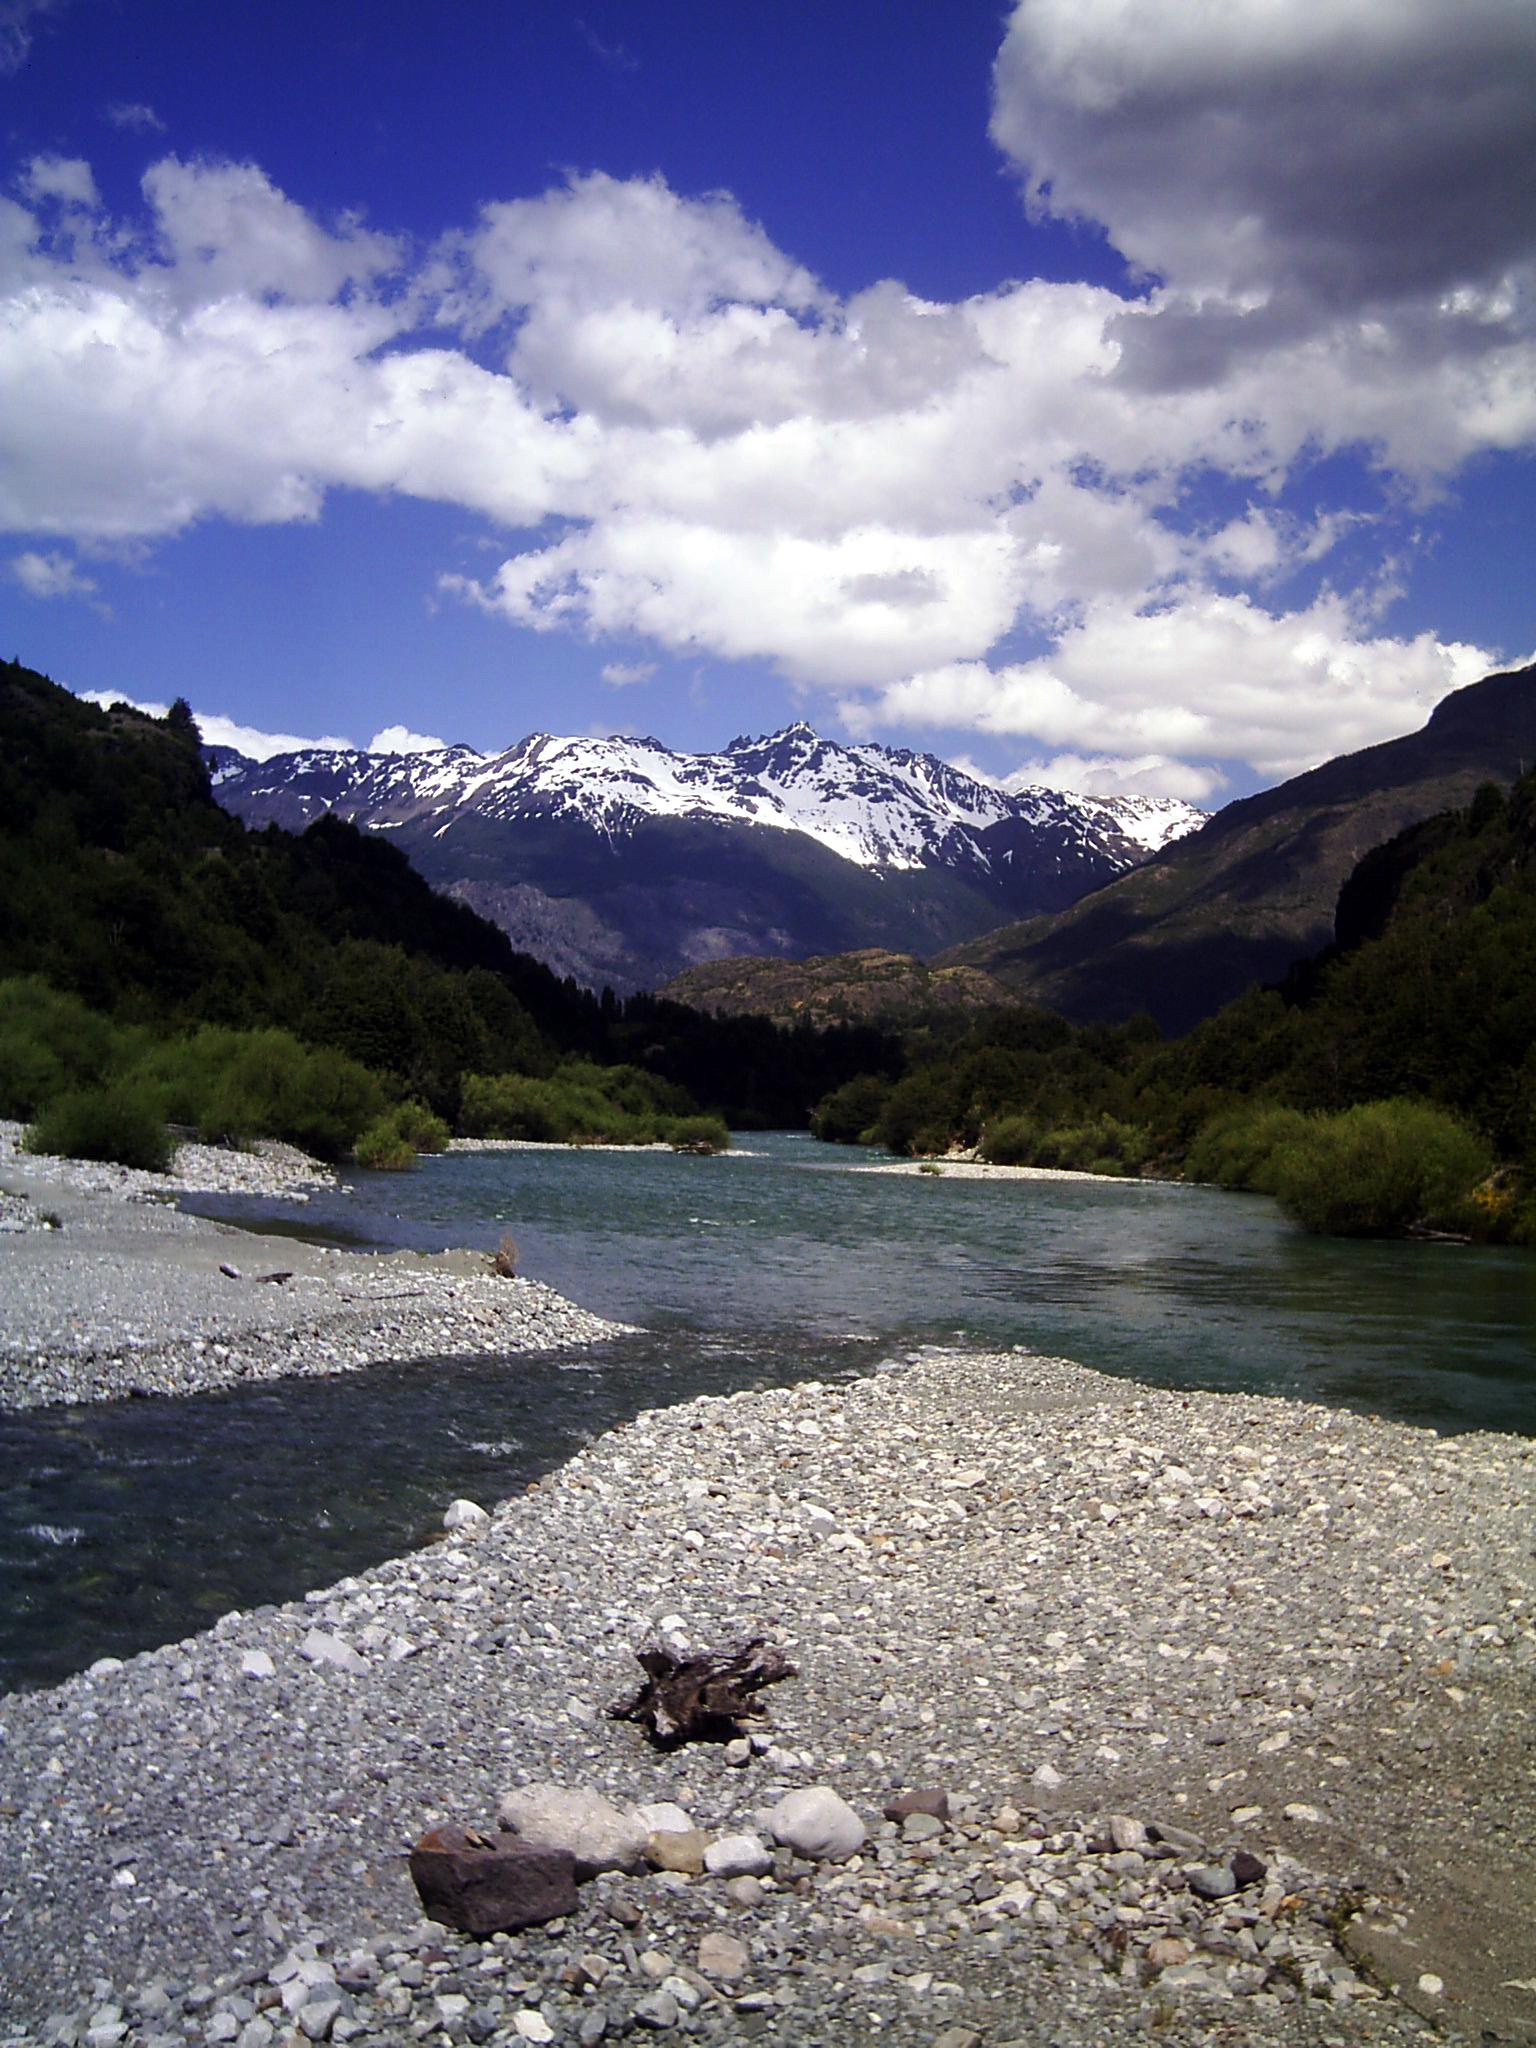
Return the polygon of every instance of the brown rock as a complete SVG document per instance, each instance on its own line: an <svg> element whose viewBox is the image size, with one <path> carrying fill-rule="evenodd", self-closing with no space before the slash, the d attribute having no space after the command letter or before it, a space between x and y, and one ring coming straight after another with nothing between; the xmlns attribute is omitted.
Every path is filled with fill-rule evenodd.
<svg viewBox="0 0 1536 2048"><path fill-rule="evenodd" d="M1157 1970L1173 1967L1188 1960L1193 1952L1190 1945L1178 1937L1165 1936L1153 1939L1147 1950L1147 1960L1152 1967Z"/></svg>
<svg viewBox="0 0 1536 2048"><path fill-rule="evenodd" d="M1262 1882L1267 1874L1267 1865L1257 1856L1246 1850L1239 1850L1232 1856L1229 1867L1239 1888Z"/></svg>
<svg viewBox="0 0 1536 2048"><path fill-rule="evenodd" d="M515 1930L565 1916L577 1908L574 1859L568 1851L527 1846L503 1835L492 1839L449 1823L430 1830L413 1846L409 1861L410 1872L428 1918L476 1935Z"/></svg>
<svg viewBox="0 0 1536 2048"><path fill-rule="evenodd" d="M657 1830L648 1836L645 1846L646 1858L653 1868L694 1875L700 1875L705 1867L705 1854L710 1838L699 1829L684 1830Z"/></svg>
<svg viewBox="0 0 1536 2048"><path fill-rule="evenodd" d="M698 1950L698 1967L702 1975L731 1982L745 1973L750 1961L750 1952L745 1944L729 1934L711 1931L701 1939Z"/></svg>
<svg viewBox="0 0 1536 2048"><path fill-rule="evenodd" d="M940 1788L922 1788L901 1793L888 1802L883 1809L885 1819L900 1823L910 1814L921 1813L946 1823L951 1815L947 1793Z"/></svg>

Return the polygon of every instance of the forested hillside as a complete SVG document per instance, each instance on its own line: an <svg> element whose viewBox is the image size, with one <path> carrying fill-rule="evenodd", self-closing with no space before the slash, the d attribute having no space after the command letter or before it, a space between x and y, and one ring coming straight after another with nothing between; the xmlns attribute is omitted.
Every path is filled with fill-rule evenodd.
<svg viewBox="0 0 1536 2048"><path fill-rule="evenodd" d="M1366 1150L1409 1153L1438 1143L1409 1105L1449 1115L1474 1143L1463 1159L1485 1186L1476 1206L1453 1220L1493 1235L1536 1233L1530 1193L1536 1186L1536 771L1505 792L1487 784L1467 809L1441 814L1399 834L1359 862L1340 895L1334 944L1293 971L1281 987L1245 994L1179 1040L1165 1041L1151 1019L1076 1028L1050 1011L1020 1007L965 1026L935 1023L911 1042L909 1071L894 1085L866 1076L821 1103L813 1128L829 1139L878 1141L911 1153L977 1145L992 1160L1125 1172L1183 1173L1249 1187L1274 1185L1273 1157L1351 1116ZM1362 1105L1386 1105L1371 1124L1361 1123Z"/></svg>
<svg viewBox="0 0 1536 2048"><path fill-rule="evenodd" d="M213 802L195 725L184 704L159 721L120 706L99 711L14 661L0 667L0 977L35 977L121 1026L162 1035L200 1027L275 1028L360 1063L451 1122L458 1117L465 1075L516 1073L548 1081L566 1061L633 1065L741 1125L800 1123L825 1089L864 1067L890 1068L893 1045L879 1033L783 1031L758 1018L721 1022L648 998L598 998L515 950L500 931L465 907L435 893L390 844L329 817L300 834L248 830Z"/></svg>

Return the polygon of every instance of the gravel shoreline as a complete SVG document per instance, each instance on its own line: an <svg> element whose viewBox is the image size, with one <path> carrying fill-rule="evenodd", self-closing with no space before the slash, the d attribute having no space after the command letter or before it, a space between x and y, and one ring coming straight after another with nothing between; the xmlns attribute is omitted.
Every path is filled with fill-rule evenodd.
<svg viewBox="0 0 1536 2048"><path fill-rule="evenodd" d="M1496 1435L1453 1437L1276 1399L1145 1390L1056 1359L927 1351L855 1383L693 1401L614 1430L484 1523L288 1606L227 1617L208 1633L0 1705L0 2042L280 2048L312 2041L593 2043L637 2031L697 2040L1095 2048L1142 2032L1167 2042L1382 2048L1433 2038L1536 2039L1533 1557L1536 1445ZM509 1787L539 1781L680 1807L708 1835L752 1829L789 1788L835 1786L870 1829L860 1855L835 1865L777 1850L763 1881L668 1873L597 1878L567 1921L477 1942L421 1921L402 1851L439 1819L486 1826ZM769 1693L771 1743L739 1768L714 1745L660 1754L601 1708L635 1683L634 1645L667 1636L721 1648L761 1633L787 1649L799 1673ZM920 1785L949 1793L949 1824L882 1822L892 1792ZM1233 1851L1251 1851L1265 1875L1228 1882Z"/></svg>
<svg viewBox="0 0 1536 2048"><path fill-rule="evenodd" d="M321 1165L288 1147L265 1145L250 1154L184 1144L170 1176L26 1155L18 1150L19 1125L0 1125L0 1406L12 1408L117 1399L140 1393L179 1395L283 1376L329 1374L425 1358L511 1354L605 1341L624 1327L583 1311L540 1282L492 1276L485 1257L472 1253L359 1255L230 1227L167 1206L181 1192L233 1191L304 1200L311 1189L334 1179Z"/></svg>

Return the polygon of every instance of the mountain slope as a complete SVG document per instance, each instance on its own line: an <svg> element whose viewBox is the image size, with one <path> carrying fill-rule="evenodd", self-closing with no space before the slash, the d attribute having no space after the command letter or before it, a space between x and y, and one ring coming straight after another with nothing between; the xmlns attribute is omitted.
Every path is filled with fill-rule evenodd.
<svg viewBox="0 0 1536 2048"><path fill-rule="evenodd" d="M449 1119L457 1115L463 1076L511 1072L546 1077L568 1059L635 1066L699 1095L741 1127L775 1128L803 1121L811 1103L856 1073L893 1067L896 1048L874 1030L778 1031L760 1019L718 1021L647 996L604 1002L511 946L502 930L434 891L390 840L322 814L300 834L247 828L214 801L195 724L184 704L159 720L120 704L102 711L19 663L0 661L0 979L32 977L157 1040L210 1024L251 1031L273 1026L392 1075ZM13 1098L26 1090L27 1046L0 1018L0 1071ZM284 1073L263 1053L255 1086L284 1093ZM41 1094L12 1111L30 1115Z"/></svg>
<svg viewBox="0 0 1536 2048"><path fill-rule="evenodd" d="M909 749L837 746L800 723L767 738L739 739L717 754L680 755L649 739L530 737L494 756L457 746L408 756L312 749L256 763L216 750L212 757L218 799L246 821L300 828L328 810L390 837L428 879L493 919L521 946L589 985L652 986L691 964L753 953L789 958L871 944L925 954L996 925L999 916L1060 908L1199 822L1190 806L1146 799L1088 800L1041 788L1010 794Z"/></svg>
<svg viewBox="0 0 1536 2048"><path fill-rule="evenodd" d="M1278 981L1293 962L1329 943L1340 886L1363 855L1407 826L1439 811L1465 805L1483 781L1511 782L1536 758L1536 666L1484 679L1445 698L1421 731L1332 761L1267 791L1228 806L1195 832L1062 912L1014 925L952 948L932 964L978 968L1020 996L1081 1020L1114 1020L1146 1010L1168 1031L1183 1031L1252 983Z"/></svg>

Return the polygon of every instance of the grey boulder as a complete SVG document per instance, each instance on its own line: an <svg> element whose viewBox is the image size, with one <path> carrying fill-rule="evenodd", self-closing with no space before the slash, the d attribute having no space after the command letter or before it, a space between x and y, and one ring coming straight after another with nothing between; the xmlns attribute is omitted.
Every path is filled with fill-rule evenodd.
<svg viewBox="0 0 1536 2048"><path fill-rule="evenodd" d="M775 1839L808 1860L840 1862L857 1853L866 1839L865 1826L848 1803L829 1786L800 1788L786 1795L769 1811L768 1826Z"/></svg>
<svg viewBox="0 0 1536 2048"><path fill-rule="evenodd" d="M578 1882L606 1871L638 1872L645 1867L645 1849L649 1831L639 1814L620 1808L597 1793L536 1783L510 1791L501 1802L498 1816L501 1827L531 1846L564 1849L573 1857Z"/></svg>

